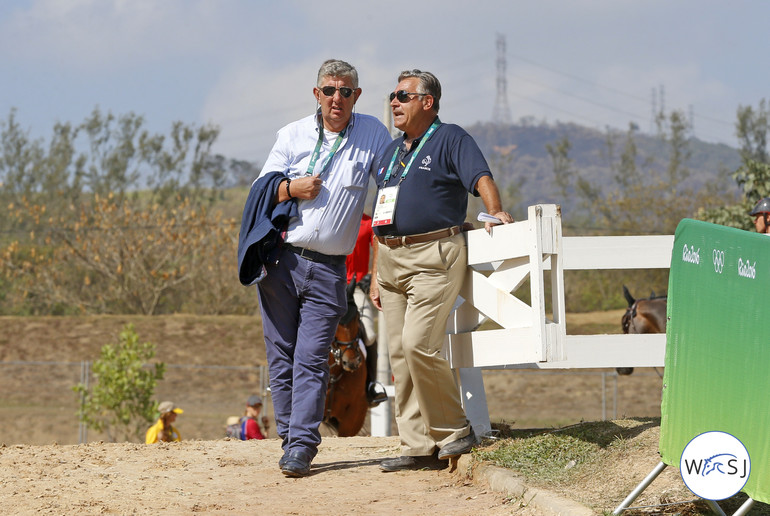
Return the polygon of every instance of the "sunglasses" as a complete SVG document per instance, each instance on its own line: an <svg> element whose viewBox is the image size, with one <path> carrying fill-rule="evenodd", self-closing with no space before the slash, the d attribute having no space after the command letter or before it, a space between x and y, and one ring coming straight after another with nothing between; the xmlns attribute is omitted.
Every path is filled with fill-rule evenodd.
<svg viewBox="0 0 770 516"><path fill-rule="evenodd" d="M349 98L353 94L354 90L353 88L345 87L337 88L333 86L326 86L320 89L325 96L329 97L333 96L337 90L340 92L341 96L345 98Z"/></svg>
<svg viewBox="0 0 770 516"><path fill-rule="evenodd" d="M397 98L399 102L404 103L408 102L412 96L424 96L429 94L423 94L416 92L408 92L404 90L398 90L400 91L390 93L389 98L391 102Z"/></svg>

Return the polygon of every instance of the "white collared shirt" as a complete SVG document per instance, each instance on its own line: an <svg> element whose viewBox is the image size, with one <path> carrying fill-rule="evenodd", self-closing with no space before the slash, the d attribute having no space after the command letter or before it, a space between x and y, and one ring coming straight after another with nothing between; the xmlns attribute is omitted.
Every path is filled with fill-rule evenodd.
<svg viewBox="0 0 770 516"><path fill-rule="evenodd" d="M356 242L370 177L374 177L375 168L386 146L391 140L388 131L380 121L370 115L354 114L339 147L326 169L321 174L323 186L318 196L312 200L298 200L299 216L290 221L286 241L296 246L331 255L346 255L352 252ZM312 155L318 140L319 128L315 114L287 125L278 131L276 141L260 173L260 177L270 172L286 172L291 179L305 176ZM315 167L315 175L320 172L336 138L336 134L325 137Z"/></svg>

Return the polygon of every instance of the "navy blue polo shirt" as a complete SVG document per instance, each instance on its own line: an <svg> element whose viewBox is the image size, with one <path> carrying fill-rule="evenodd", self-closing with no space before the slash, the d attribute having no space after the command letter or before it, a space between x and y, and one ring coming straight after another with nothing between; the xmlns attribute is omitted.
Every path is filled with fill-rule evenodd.
<svg viewBox="0 0 770 516"><path fill-rule="evenodd" d="M402 236L428 232L463 224L466 216L468 193L478 196L474 188L479 179L485 175L491 176L488 164L475 141L466 131L457 125L441 123L414 159L405 179L401 182L396 203L394 220L392 224L374 227L374 232L379 236ZM409 152L405 151L404 140L402 136L394 140L386 149L377 168L376 184L378 188L398 185L403 171L419 144L419 138L414 141ZM388 182L384 184L385 176L393 154L398 147L399 154Z"/></svg>

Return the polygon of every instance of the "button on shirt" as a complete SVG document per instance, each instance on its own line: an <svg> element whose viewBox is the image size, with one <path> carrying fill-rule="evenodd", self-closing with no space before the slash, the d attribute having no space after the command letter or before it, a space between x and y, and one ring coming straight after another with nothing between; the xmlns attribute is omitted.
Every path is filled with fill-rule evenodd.
<svg viewBox="0 0 770 516"><path fill-rule="evenodd" d="M347 255L354 249L370 177L374 175L375 167L391 139L387 130L380 121L369 115L353 114L341 144L326 168L321 171L338 134L324 131L324 140L313 173L322 175L323 185L318 197L311 200L299 199L299 217L290 221L285 241L296 246L331 255ZM292 179L305 176L321 130L315 114L287 125L278 131L277 139L259 176L275 171L285 173Z"/></svg>

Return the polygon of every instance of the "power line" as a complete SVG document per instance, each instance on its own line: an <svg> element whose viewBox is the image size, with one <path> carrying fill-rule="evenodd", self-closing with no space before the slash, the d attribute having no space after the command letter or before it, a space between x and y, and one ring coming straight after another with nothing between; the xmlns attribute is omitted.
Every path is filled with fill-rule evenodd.
<svg viewBox="0 0 770 516"><path fill-rule="evenodd" d="M528 82L556 92L561 94L604 109L639 119L644 119L644 117L638 114L627 111L580 96L573 93L562 90L522 76L514 75L516 77L526 82Z"/></svg>
<svg viewBox="0 0 770 516"><path fill-rule="evenodd" d="M515 97L520 98L531 103L553 110L561 112L572 117L576 119L582 120L589 123L594 126L607 125L587 118L583 116L553 105L522 95L511 93Z"/></svg>
<svg viewBox="0 0 770 516"><path fill-rule="evenodd" d="M513 53L507 53L512 57L555 74L589 85L596 88L608 91L635 101L647 104L649 100L642 97L617 88L600 83L569 73L562 71L521 55ZM694 118L709 121L727 127L733 126L734 123L706 115L700 113L693 108L692 113ZM665 93L661 84L660 89L660 109L657 109L657 102L653 98L653 109L656 113L664 111L665 101L663 97ZM549 86L543 85L545 87L566 95L570 94L556 89ZM603 104L602 107L620 112L624 111ZM653 97L659 92L654 91ZM633 116L644 119L638 115Z"/></svg>
<svg viewBox="0 0 770 516"><path fill-rule="evenodd" d="M646 103L647 100L639 96L611 87L571 74L549 67L538 62L516 54L509 54L520 60L556 74L602 89L604 89L637 101Z"/></svg>

